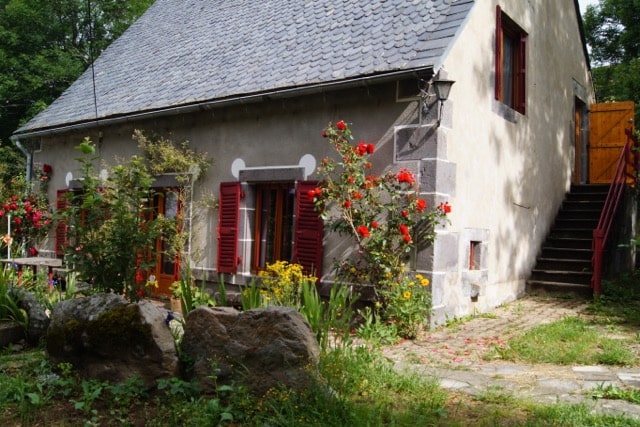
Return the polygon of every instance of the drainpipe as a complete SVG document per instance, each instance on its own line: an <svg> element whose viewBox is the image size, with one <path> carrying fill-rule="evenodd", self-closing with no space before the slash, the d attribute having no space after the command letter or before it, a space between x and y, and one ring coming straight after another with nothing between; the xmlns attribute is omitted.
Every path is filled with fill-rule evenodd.
<svg viewBox="0 0 640 427"><path fill-rule="evenodd" d="M26 182L29 183L31 182L33 165L33 157L32 153L23 146L21 142L18 138L11 137L11 139L19 150L25 155L26 159Z"/></svg>

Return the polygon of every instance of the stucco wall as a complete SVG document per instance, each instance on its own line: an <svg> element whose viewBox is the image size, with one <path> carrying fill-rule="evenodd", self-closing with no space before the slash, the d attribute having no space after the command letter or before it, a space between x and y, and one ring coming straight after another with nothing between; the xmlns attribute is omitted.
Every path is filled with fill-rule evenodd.
<svg viewBox="0 0 640 427"><path fill-rule="evenodd" d="M458 270L449 272L443 289L445 306L440 308L440 318L482 311L517 297L524 292L524 282L534 265L537 252L551 225L570 182L573 166L574 96L581 97L585 104L593 103L593 91L582 48L573 3L542 0L534 1L482 1L475 4L469 21L443 64L443 70L449 78L456 81L444 109L452 118L441 130L447 142L447 159L456 165L457 176L451 224L444 233L455 236L460 264ZM526 114L522 115L502 105L494 99L494 65L496 4L527 32ZM464 233L486 231L488 238L485 252L488 277L477 298L471 299L459 284L466 268L469 240Z"/></svg>
<svg viewBox="0 0 640 427"><path fill-rule="evenodd" d="M98 153L102 160L113 165L118 157L125 158L138 152L137 144L131 137L135 128L168 137L176 141L189 140L191 148L207 152L212 161L212 166L203 178L195 185L192 253L196 268L209 273L215 279L217 210L202 206L199 200L217 198L220 182L237 180L232 171L232 165L239 160L248 168L298 167L303 157L311 155L317 164L326 156L335 154L321 134L329 121L345 120L351 123L354 138L376 144L376 151L372 158L374 174L387 168L393 156L394 127L413 123L416 119L416 101L396 101L396 83L392 82L382 85L357 87L344 91L303 96L298 98L265 99L261 102L205 111L196 114L164 117L101 128L101 138L93 131L90 138L98 144ZM35 161L52 164L55 170L49 188L49 198L54 202L56 190L67 187L65 177L70 173L74 179L79 178L79 164L74 160L81 154L74 148L88 133L74 133L43 140L42 151L35 153ZM334 236L327 235L325 254L325 273L329 272L334 259L351 249ZM240 251L243 261L239 268L240 272L249 273L249 243L241 244ZM305 179L318 179L314 172ZM51 238L48 243L49 250L54 247ZM97 161L96 171L104 167ZM228 279L241 282L242 277ZM239 236L247 240L251 236ZM418 163L412 162L414 170ZM245 231L250 227L245 223Z"/></svg>

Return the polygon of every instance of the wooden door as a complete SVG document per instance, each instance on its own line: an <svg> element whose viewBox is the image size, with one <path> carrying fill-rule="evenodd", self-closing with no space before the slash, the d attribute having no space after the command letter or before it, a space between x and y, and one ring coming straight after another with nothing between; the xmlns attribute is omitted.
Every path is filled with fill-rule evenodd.
<svg viewBox="0 0 640 427"><path fill-rule="evenodd" d="M616 168L616 164L626 140L625 129L633 128L634 102L601 103L591 105L590 117L589 175L589 183L593 184L604 183L610 183Z"/></svg>

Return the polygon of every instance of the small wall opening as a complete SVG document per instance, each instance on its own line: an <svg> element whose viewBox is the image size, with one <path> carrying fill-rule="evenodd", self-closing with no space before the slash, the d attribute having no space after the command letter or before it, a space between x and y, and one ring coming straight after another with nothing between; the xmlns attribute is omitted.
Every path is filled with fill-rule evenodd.
<svg viewBox="0 0 640 427"><path fill-rule="evenodd" d="M470 241L469 248L468 270L481 270L481 241Z"/></svg>

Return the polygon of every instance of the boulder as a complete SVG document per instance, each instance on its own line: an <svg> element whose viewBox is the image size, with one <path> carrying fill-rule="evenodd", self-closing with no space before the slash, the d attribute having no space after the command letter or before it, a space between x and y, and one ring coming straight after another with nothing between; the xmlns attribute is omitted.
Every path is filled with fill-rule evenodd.
<svg viewBox="0 0 640 427"><path fill-rule="evenodd" d="M18 307L24 310L28 316L28 322L26 328L26 337L29 344L34 346L38 345L40 341L46 333L50 320L42 306L38 302L35 296L24 288L17 286L13 286L9 288L8 292L17 303Z"/></svg>
<svg viewBox="0 0 640 427"><path fill-rule="evenodd" d="M318 344L309 324L297 310L284 307L271 307L240 312L230 307L200 307L187 314L182 346L182 350L185 356L194 363L191 373L205 391L209 392L214 391L216 386L227 384L244 384L252 392L261 395L271 388L283 386L295 390L302 390L311 385L318 377L317 367L320 352Z"/></svg>
<svg viewBox="0 0 640 427"><path fill-rule="evenodd" d="M167 314L165 310L150 302L130 303L120 295L102 293L86 297L63 301L57 304L51 316L51 322L46 337L46 351L53 363L70 362L81 376L87 378L120 382L132 376L139 376L148 387L153 387L158 379L179 375L179 364L173 336L165 321Z"/></svg>

